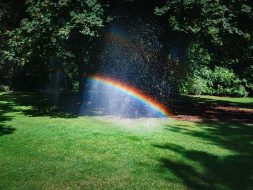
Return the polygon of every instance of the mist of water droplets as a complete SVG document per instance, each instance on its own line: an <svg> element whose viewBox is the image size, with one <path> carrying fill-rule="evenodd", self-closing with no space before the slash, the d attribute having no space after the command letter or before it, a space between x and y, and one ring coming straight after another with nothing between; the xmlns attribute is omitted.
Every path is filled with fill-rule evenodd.
<svg viewBox="0 0 253 190"><path fill-rule="evenodd" d="M148 21L146 22L140 19L131 23L124 24L116 23L112 24L106 35L105 39L104 49L100 56L101 67L98 72L100 74L120 81L136 88L140 91L151 96L159 102L164 102L163 98L168 96L170 92L170 86L167 82L167 80L169 73L166 72L166 61L163 50L163 45L160 41L159 27L155 23ZM115 115L125 117L159 117L162 115L154 110L148 105L138 101L126 94L105 84L88 80L84 97L83 105L80 111L80 114L85 114L89 113L95 115Z"/></svg>

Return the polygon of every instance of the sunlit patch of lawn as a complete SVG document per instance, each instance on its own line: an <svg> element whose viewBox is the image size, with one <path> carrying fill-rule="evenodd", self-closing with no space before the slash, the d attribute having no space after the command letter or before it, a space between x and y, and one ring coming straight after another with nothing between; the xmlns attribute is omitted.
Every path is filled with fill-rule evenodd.
<svg viewBox="0 0 253 190"><path fill-rule="evenodd" d="M253 110L253 97L245 97L241 98L233 97L227 97L211 96L206 96L200 95L202 96L190 96L194 98L195 97L200 98L204 101L208 102L212 101L218 103L228 104L240 107L245 107L252 108Z"/></svg>
<svg viewBox="0 0 253 190"><path fill-rule="evenodd" d="M0 94L0 189L122 189L253 189L253 167L252 163L253 157L253 127L237 123L231 123L219 121L197 122L145 118L137 119L126 119L103 117L78 117L61 114L52 114L49 109L42 109L46 113L35 114L38 109L19 99L21 95L5 94Z"/></svg>

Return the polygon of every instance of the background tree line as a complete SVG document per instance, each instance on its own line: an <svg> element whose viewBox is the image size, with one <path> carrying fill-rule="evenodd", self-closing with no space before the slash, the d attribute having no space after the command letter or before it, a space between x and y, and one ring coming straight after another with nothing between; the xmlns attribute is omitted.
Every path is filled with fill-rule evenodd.
<svg viewBox="0 0 253 190"><path fill-rule="evenodd" d="M51 60L60 60L61 68L66 75L72 88L80 91L84 89L83 78L93 72L98 67L97 62L93 60L96 56L96 52L100 47L108 24L119 17L119 11L115 11L116 0L59 0L55 1L43 0L16 0L8 1L1 0L0 5L0 84L2 90L23 90L21 84L27 77L33 82L31 90L37 90L44 87L48 81L48 73L52 71ZM164 43L170 44L172 39L176 37L185 43L183 49L184 54L179 63L184 67L185 73L174 71L171 66L173 76L169 79L171 83L176 83L175 92L186 94L205 94L239 96L253 95L253 45L252 41L253 31L253 13L252 8L253 2L249 0L169 0L159 3L154 0L148 2L135 0L122 0L120 5L136 7L141 11L147 11L150 16L158 21L162 27L164 38Z"/></svg>

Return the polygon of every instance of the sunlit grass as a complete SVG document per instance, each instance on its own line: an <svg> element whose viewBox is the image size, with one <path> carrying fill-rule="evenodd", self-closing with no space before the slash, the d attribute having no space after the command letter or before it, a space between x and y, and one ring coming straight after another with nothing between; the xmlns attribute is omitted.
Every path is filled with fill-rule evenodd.
<svg viewBox="0 0 253 190"><path fill-rule="evenodd" d="M124 119L104 117L76 117L52 116L48 112L40 116L33 116L25 110L33 110L32 106L20 104L10 95L0 94L0 101L0 189L121 189L241 189L250 189L252 185L253 167L251 163L253 158L253 131L252 126L233 123L227 123L222 121L197 123L186 121L151 119Z"/></svg>
<svg viewBox="0 0 253 190"><path fill-rule="evenodd" d="M242 98L232 97L227 97L211 96L205 96L201 95L203 96L192 96L195 97L199 97L205 99L217 100L230 102L235 103L253 103L253 97L246 97Z"/></svg>

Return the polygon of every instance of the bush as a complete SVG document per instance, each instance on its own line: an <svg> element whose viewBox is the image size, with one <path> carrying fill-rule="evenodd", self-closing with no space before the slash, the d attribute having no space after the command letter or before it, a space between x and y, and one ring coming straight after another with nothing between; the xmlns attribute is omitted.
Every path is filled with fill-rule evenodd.
<svg viewBox="0 0 253 190"><path fill-rule="evenodd" d="M249 95L245 88L242 84L242 82L233 72L233 71L226 68L220 67L215 67L214 71L213 72L212 81L213 85L211 86L213 89L213 94L218 95L223 95L238 96L240 97Z"/></svg>
<svg viewBox="0 0 253 190"><path fill-rule="evenodd" d="M216 66L214 70L212 70L207 67L203 67L198 70L195 71L193 77L184 84L182 88L182 92L186 94L193 94L198 95L202 94L215 95L230 96L234 96L243 97L248 95L248 93L243 83L233 72L233 71L226 68L221 67L217 67Z"/></svg>
<svg viewBox="0 0 253 190"><path fill-rule="evenodd" d="M209 90L206 80L204 80L200 77L195 77L191 79L188 79L188 82L186 82L182 85L181 89L181 93L186 94L195 94L193 95L209 94L207 93Z"/></svg>
<svg viewBox="0 0 253 190"><path fill-rule="evenodd" d="M244 86L240 85L236 87L232 90L233 94L232 95L240 97L244 97L248 96L249 93L247 91Z"/></svg>

